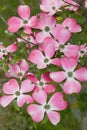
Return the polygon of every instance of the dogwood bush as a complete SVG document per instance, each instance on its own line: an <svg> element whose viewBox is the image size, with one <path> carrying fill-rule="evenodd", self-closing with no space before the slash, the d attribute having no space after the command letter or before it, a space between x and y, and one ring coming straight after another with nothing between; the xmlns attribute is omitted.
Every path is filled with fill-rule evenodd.
<svg viewBox="0 0 87 130"><path fill-rule="evenodd" d="M76 94L80 92L82 87L81 82L87 82L87 66L85 62L87 58L87 46L86 44L87 40L85 36L86 28L87 23L85 17L84 18L80 12L81 10L81 4L71 0L41 0L40 9L43 11L40 13L30 17L30 9L29 5L19 5L17 9L18 16L13 16L8 19L7 23L9 32L14 33L17 37L10 46L4 46L4 44L0 44L0 71L3 71L7 80L2 86L2 95L0 98L0 102L1 106L5 107L9 105L15 99L19 108L26 107L26 112L31 116L33 121L37 122L41 122L47 114L48 119L53 125L57 125L60 121L60 111L65 110L68 106L68 102L65 98L66 96L71 94L76 93ZM87 8L87 0L84 1L84 7Z"/></svg>

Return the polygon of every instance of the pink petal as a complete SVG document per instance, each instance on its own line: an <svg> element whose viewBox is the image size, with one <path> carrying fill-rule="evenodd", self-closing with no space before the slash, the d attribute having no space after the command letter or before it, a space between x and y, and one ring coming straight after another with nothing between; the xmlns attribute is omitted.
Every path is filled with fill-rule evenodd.
<svg viewBox="0 0 87 130"><path fill-rule="evenodd" d="M77 57L78 56L79 46L77 45L66 45L64 51L63 51L65 56L70 57Z"/></svg>
<svg viewBox="0 0 87 130"><path fill-rule="evenodd" d="M73 33L81 32L82 30L81 26L77 24L73 27L72 26L70 31Z"/></svg>
<svg viewBox="0 0 87 130"><path fill-rule="evenodd" d="M18 77L18 73L20 72L20 69L17 63L16 63L12 65L9 65L9 72L10 76L14 77Z"/></svg>
<svg viewBox="0 0 87 130"><path fill-rule="evenodd" d="M37 16L32 16L29 20L29 26L33 28L36 26L37 22Z"/></svg>
<svg viewBox="0 0 87 130"><path fill-rule="evenodd" d="M1 106L5 107L9 105L15 98L13 95L11 96L3 96L0 98L0 102Z"/></svg>
<svg viewBox="0 0 87 130"><path fill-rule="evenodd" d="M19 86L17 81L15 80L17 79L10 79L9 82L4 83L2 89L2 91L6 94L14 94L16 90L17 92L19 90Z"/></svg>
<svg viewBox="0 0 87 130"><path fill-rule="evenodd" d="M62 59L61 57L61 62L63 69L67 71L68 70L69 71L73 71L77 65L77 59L75 58L69 58L63 57Z"/></svg>
<svg viewBox="0 0 87 130"><path fill-rule="evenodd" d="M51 59L51 63L58 66L61 66L61 63L59 58L53 58L55 59Z"/></svg>
<svg viewBox="0 0 87 130"><path fill-rule="evenodd" d="M64 84L62 88L63 88L63 90L66 94L79 93L81 89L81 84L77 81L74 79L68 80L67 78L67 80Z"/></svg>
<svg viewBox="0 0 87 130"><path fill-rule="evenodd" d="M53 57L53 56L55 52L55 48L54 43L52 43L50 39L45 39L43 46L43 50L46 56L46 57L50 58Z"/></svg>
<svg viewBox="0 0 87 130"><path fill-rule="evenodd" d="M47 115L50 121L53 125L58 125L56 124L60 122L60 114L58 112L52 111L47 111Z"/></svg>
<svg viewBox="0 0 87 130"><path fill-rule="evenodd" d="M41 68L45 68L46 66L46 64L44 62L44 57L41 51L36 49L36 50L31 51L30 56L29 54L28 61L29 59L32 63L37 64L37 67L41 69Z"/></svg>
<svg viewBox="0 0 87 130"><path fill-rule="evenodd" d="M28 72L29 66L28 62L24 59L22 59L22 61L21 59L19 63L21 71L23 71L25 73L27 70Z"/></svg>
<svg viewBox="0 0 87 130"><path fill-rule="evenodd" d="M56 89L54 85L50 84L46 84L44 88L44 91L48 94L49 94L55 91Z"/></svg>
<svg viewBox="0 0 87 130"><path fill-rule="evenodd" d="M63 22L63 26L65 27L68 26L70 28L75 26L77 22L76 23L76 19L67 17Z"/></svg>
<svg viewBox="0 0 87 130"><path fill-rule="evenodd" d="M46 73L41 75L41 81L43 81L47 83L47 82L51 82L52 80L50 77L50 73L48 72Z"/></svg>
<svg viewBox="0 0 87 130"><path fill-rule="evenodd" d="M22 81L21 87L21 91L22 93L31 92L34 88L34 84L32 84L30 80L26 79L27 80Z"/></svg>
<svg viewBox="0 0 87 130"><path fill-rule="evenodd" d="M56 82L62 82L66 77L66 73L63 71L59 71L57 72L51 72L50 75L51 79Z"/></svg>
<svg viewBox="0 0 87 130"><path fill-rule="evenodd" d="M37 43L44 43L42 42L46 39L44 38L51 37L50 34L44 31L40 32L36 34L36 39Z"/></svg>
<svg viewBox="0 0 87 130"><path fill-rule="evenodd" d="M8 30L9 31L15 33L16 32L23 26L22 21L20 18L14 16L8 19L8 27L9 25Z"/></svg>
<svg viewBox="0 0 87 130"><path fill-rule="evenodd" d="M32 73L28 73L28 74L27 78L32 82L37 83L38 81L37 77Z"/></svg>
<svg viewBox="0 0 87 130"><path fill-rule="evenodd" d="M81 81L87 81L87 68L83 67L81 67L81 68L77 70L73 73L75 73L75 78L76 78Z"/></svg>
<svg viewBox="0 0 87 130"><path fill-rule="evenodd" d="M50 104L52 108L50 109L53 110L59 110L57 111L62 110L66 109L68 104L67 103L63 98L63 94L59 92L58 92L54 93L54 94L50 99L48 104Z"/></svg>
<svg viewBox="0 0 87 130"><path fill-rule="evenodd" d="M47 94L42 90L38 90L40 91L35 91L33 94L33 98L39 103L43 105L44 103L45 105L47 98Z"/></svg>
<svg viewBox="0 0 87 130"><path fill-rule="evenodd" d="M57 34L57 38L59 42L60 43L65 43L70 39L71 35L71 33L67 30L65 28L60 30L57 32L58 36Z"/></svg>
<svg viewBox="0 0 87 130"><path fill-rule="evenodd" d="M22 95L24 94L20 95L17 99L17 103L19 107L21 107L26 103L32 103L33 102L33 98L29 95Z"/></svg>
<svg viewBox="0 0 87 130"><path fill-rule="evenodd" d="M43 108L42 109L41 105L38 105L32 104L28 106L27 109L28 114L30 114L32 118L33 121L38 122L42 121L44 117L44 112L45 112Z"/></svg>
<svg viewBox="0 0 87 130"><path fill-rule="evenodd" d="M26 5L21 5L19 6L18 7L18 13L20 17L24 20L29 18L30 16L30 7Z"/></svg>
<svg viewBox="0 0 87 130"><path fill-rule="evenodd" d="M15 43L10 45L6 48L7 52L14 52L18 49L18 45L19 44Z"/></svg>

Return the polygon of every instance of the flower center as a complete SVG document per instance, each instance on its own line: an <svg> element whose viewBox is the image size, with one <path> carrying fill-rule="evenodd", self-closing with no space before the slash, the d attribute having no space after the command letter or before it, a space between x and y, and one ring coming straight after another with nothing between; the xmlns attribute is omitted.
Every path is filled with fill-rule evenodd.
<svg viewBox="0 0 87 130"><path fill-rule="evenodd" d="M81 50L80 53L83 54L84 54L84 50Z"/></svg>
<svg viewBox="0 0 87 130"><path fill-rule="evenodd" d="M28 22L29 21L25 20L24 19L23 24L28 24Z"/></svg>
<svg viewBox="0 0 87 130"><path fill-rule="evenodd" d="M50 29L47 25L45 28L46 33L47 32L51 31L50 30Z"/></svg>
<svg viewBox="0 0 87 130"><path fill-rule="evenodd" d="M66 25L65 29L69 30L69 27L67 26Z"/></svg>
<svg viewBox="0 0 87 130"><path fill-rule="evenodd" d="M71 77L73 76L73 73L72 72L68 72L68 76Z"/></svg>
<svg viewBox="0 0 87 130"><path fill-rule="evenodd" d="M43 86L44 84L41 80L39 83L40 86Z"/></svg>
<svg viewBox="0 0 87 130"><path fill-rule="evenodd" d="M18 91L16 91L15 94L16 96L20 96L20 92Z"/></svg>
<svg viewBox="0 0 87 130"><path fill-rule="evenodd" d="M18 76L23 76L23 74L24 73L20 72L19 71Z"/></svg>
<svg viewBox="0 0 87 130"><path fill-rule="evenodd" d="M47 104L43 107L47 110L51 108L49 104Z"/></svg>
<svg viewBox="0 0 87 130"><path fill-rule="evenodd" d="M45 58L44 61L46 63L48 63L49 59L47 58Z"/></svg>
<svg viewBox="0 0 87 130"><path fill-rule="evenodd" d="M52 10L55 10L57 8L54 6L53 5Z"/></svg>
<svg viewBox="0 0 87 130"><path fill-rule="evenodd" d="M62 43L61 45L60 43L59 48L64 49L65 47Z"/></svg>

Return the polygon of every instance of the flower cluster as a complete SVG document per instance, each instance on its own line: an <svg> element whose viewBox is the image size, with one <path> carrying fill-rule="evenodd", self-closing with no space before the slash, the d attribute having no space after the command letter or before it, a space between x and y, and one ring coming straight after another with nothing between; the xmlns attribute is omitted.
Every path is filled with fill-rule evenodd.
<svg viewBox="0 0 87 130"><path fill-rule="evenodd" d="M67 16L61 20L57 20L58 18L58 14L64 14L63 10L68 10L79 15L77 12L80 6L80 5L72 0L41 0L40 9L44 11L35 16L30 17L30 7L27 5L22 5L18 6L17 13L18 11L18 17L14 16L8 19L8 31L12 33L17 34L17 37L14 43L6 47L2 43L0 46L0 63L6 62L7 68L5 71L5 76L10 80L3 84L2 89L3 94L0 98L0 102L1 106L5 107L9 105L13 100L17 100L17 105L21 108L26 104L27 108L26 109L27 113L31 116L33 121L38 122L42 121L46 112L49 121L55 126L60 120L60 115L59 111L65 110L67 108L68 104L64 97L65 94L79 93L81 89L81 82L87 82L87 67L80 64L81 59L87 56L87 48L86 43L79 44L73 43L72 38L73 35L77 35L82 32L83 28L78 22L76 18ZM12 63L19 53L21 55L16 61ZM87 5L87 0L85 2L85 8ZM3 72L3 67L1 63L1 69ZM18 35L19 30L21 33L21 35ZM19 50L19 52L16 56L16 54ZM22 49L19 48L22 46Z"/></svg>

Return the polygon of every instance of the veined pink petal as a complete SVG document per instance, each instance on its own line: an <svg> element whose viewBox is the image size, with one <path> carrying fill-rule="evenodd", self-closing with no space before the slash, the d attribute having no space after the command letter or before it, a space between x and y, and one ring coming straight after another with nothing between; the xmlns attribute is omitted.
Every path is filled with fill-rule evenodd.
<svg viewBox="0 0 87 130"><path fill-rule="evenodd" d="M81 84L77 81L74 79L70 79L72 80L67 79L67 80L64 84L62 88L63 88L63 90L66 94L79 93L81 89Z"/></svg>
<svg viewBox="0 0 87 130"><path fill-rule="evenodd" d="M70 57L77 57L78 56L79 46L77 45L66 45L64 51L63 51L65 56Z"/></svg>
<svg viewBox="0 0 87 130"><path fill-rule="evenodd" d="M37 22L37 16L32 16L29 20L29 27L34 28L36 26Z"/></svg>
<svg viewBox="0 0 87 130"><path fill-rule="evenodd" d="M18 77L18 73L20 72L20 69L17 63L16 63L12 65L9 65L9 72L7 72L11 75L10 76L14 77Z"/></svg>
<svg viewBox="0 0 87 130"><path fill-rule="evenodd" d="M38 105L32 104L28 106L27 109L28 114L30 114L32 118L33 121L38 122L42 121L44 117L44 114L45 110L40 106L42 105Z"/></svg>
<svg viewBox="0 0 87 130"><path fill-rule="evenodd" d="M66 73L63 71L60 71L56 72L51 72L50 75L51 79L56 82L62 82L65 78L66 80Z"/></svg>
<svg viewBox="0 0 87 130"><path fill-rule="evenodd" d="M70 39L71 35L70 31L65 29L66 28L59 30L57 33L57 38L59 42L60 43L65 43Z"/></svg>
<svg viewBox="0 0 87 130"><path fill-rule="evenodd" d="M28 58L28 60L29 60L33 63L37 65L37 67L41 69L46 67L46 64L44 62L44 57L41 51L36 49L32 51L31 52Z"/></svg>
<svg viewBox="0 0 87 130"><path fill-rule="evenodd" d="M53 125L57 125L58 122L59 124L60 120L60 114L58 112L52 111L48 111L46 112L48 117L50 121Z"/></svg>
<svg viewBox="0 0 87 130"><path fill-rule="evenodd" d="M37 77L32 73L28 73L28 74L27 78L32 82L37 83L38 81Z"/></svg>
<svg viewBox="0 0 87 130"><path fill-rule="evenodd" d="M81 32L82 29L80 25L77 24L73 27L71 27L70 31L73 33Z"/></svg>
<svg viewBox="0 0 87 130"><path fill-rule="evenodd" d="M22 81L21 87L21 91L22 93L31 92L34 88L34 84L32 84L30 80L26 79L27 80Z"/></svg>
<svg viewBox="0 0 87 130"><path fill-rule="evenodd" d="M21 59L19 63L20 65L20 70L24 72L24 74L27 70L28 72L29 66L28 62L24 59L22 59L22 61Z"/></svg>
<svg viewBox="0 0 87 130"><path fill-rule="evenodd" d="M44 42L43 46L43 50L46 56L46 57L50 58L53 57L53 56L55 52L55 48L54 44L50 41L48 40L50 40L51 39L46 39ZM50 42L49 44L48 41L49 41Z"/></svg>
<svg viewBox="0 0 87 130"><path fill-rule="evenodd" d="M77 22L76 23L76 19L67 17L63 22L63 26L65 27L68 26L70 28L75 26Z"/></svg>
<svg viewBox="0 0 87 130"><path fill-rule="evenodd" d="M23 26L22 21L20 18L14 16L8 19L8 31L15 33L16 32Z"/></svg>
<svg viewBox="0 0 87 130"><path fill-rule="evenodd" d="M55 92L56 89L54 85L50 84L46 84L44 88L44 91L48 94L53 93L51 92Z"/></svg>
<svg viewBox="0 0 87 130"><path fill-rule="evenodd" d="M7 52L14 52L18 49L18 45L19 44L15 43L10 45L6 48Z"/></svg>
<svg viewBox="0 0 87 130"><path fill-rule="evenodd" d="M8 96L3 96L0 98L0 102L1 106L5 107L9 105L15 98L15 96L14 95L10 96L12 95Z"/></svg>
<svg viewBox="0 0 87 130"><path fill-rule="evenodd" d="M32 103L34 101L32 97L29 95L25 95L21 94L23 95L18 96L17 101L18 106L21 107L26 103Z"/></svg>
<svg viewBox="0 0 87 130"><path fill-rule="evenodd" d="M17 80L15 79L10 79L9 81L3 84L2 91L6 94L14 94L16 90L17 92L19 90L19 86Z"/></svg>
<svg viewBox="0 0 87 130"><path fill-rule="evenodd" d="M50 104L52 108L50 109L54 110L58 110L58 111L66 109L68 104L67 103L63 98L63 94L59 92L58 92L54 93L54 94L50 99L48 103L49 104Z"/></svg>
<svg viewBox="0 0 87 130"><path fill-rule="evenodd" d="M46 73L41 75L41 80L45 82L51 82L52 80L50 77L50 73L48 72Z"/></svg>
<svg viewBox="0 0 87 130"><path fill-rule="evenodd" d="M44 43L42 42L46 39L44 38L51 37L50 34L44 31L40 32L36 34L36 39L37 43Z"/></svg>
<svg viewBox="0 0 87 130"><path fill-rule="evenodd" d="M61 66L61 63L59 58L53 58L55 59L51 59L51 63L58 66Z"/></svg>
<svg viewBox="0 0 87 130"><path fill-rule="evenodd" d="M81 68L77 70L73 73L75 73L75 78L76 78L81 81L87 81L87 68L83 67L81 67Z"/></svg>
<svg viewBox="0 0 87 130"><path fill-rule="evenodd" d="M44 104L45 104L47 99L47 95L45 91L41 90L37 91L36 90L33 94L33 98L39 103L43 105Z"/></svg>
<svg viewBox="0 0 87 130"><path fill-rule="evenodd" d="M29 19L30 15L30 7L26 5L22 5L18 6L18 13L20 17L24 20L25 20Z"/></svg>
<svg viewBox="0 0 87 130"><path fill-rule="evenodd" d="M78 63L76 58L69 58L63 57L62 59L61 57L61 62L63 69L67 71L68 70L69 71L73 71L77 65L77 63Z"/></svg>

